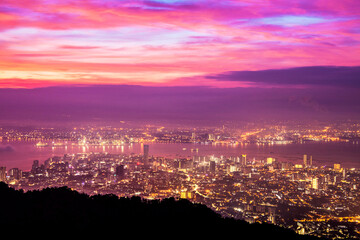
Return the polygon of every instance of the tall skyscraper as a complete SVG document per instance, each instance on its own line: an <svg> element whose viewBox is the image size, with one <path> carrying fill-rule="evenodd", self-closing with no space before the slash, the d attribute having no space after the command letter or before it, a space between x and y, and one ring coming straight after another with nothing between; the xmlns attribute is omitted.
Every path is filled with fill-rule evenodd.
<svg viewBox="0 0 360 240"><path fill-rule="evenodd" d="M116 176L117 180L120 180L124 178L125 174L125 172L124 165L119 165L121 166L117 166L116 169Z"/></svg>
<svg viewBox="0 0 360 240"><path fill-rule="evenodd" d="M247 165L247 161L246 154L243 154L241 157L241 164L242 166L246 166Z"/></svg>
<svg viewBox="0 0 360 240"><path fill-rule="evenodd" d="M6 179L6 167L0 167L0 181L5 181Z"/></svg>
<svg viewBox="0 0 360 240"><path fill-rule="evenodd" d="M34 173L36 172L39 167L39 161L38 160L34 160L33 163L31 172Z"/></svg>
<svg viewBox="0 0 360 240"><path fill-rule="evenodd" d="M9 170L9 174L10 178L18 180L20 179L22 175L22 171L20 169L16 168L13 168Z"/></svg>
<svg viewBox="0 0 360 240"><path fill-rule="evenodd" d="M216 165L215 161L210 161L210 171L211 173L215 173L216 169L215 167Z"/></svg>
<svg viewBox="0 0 360 240"><path fill-rule="evenodd" d="M317 178L313 178L312 181L312 188L315 189L319 189L319 179Z"/></svg>
<svg viewBox="0 0 360 240"><path fill-rule="evenodd" d="M143 155L144 153L143 157L143 161L145 165L148 165L149 151L149 145L144 145L143 148Z"/></svg>
<svg viewBox="0 0 360 240"><path fill-rule="evenodd" d="M305 153L303 156L303 161L304 167L307 167L308 165L307 156Z"/></svg>

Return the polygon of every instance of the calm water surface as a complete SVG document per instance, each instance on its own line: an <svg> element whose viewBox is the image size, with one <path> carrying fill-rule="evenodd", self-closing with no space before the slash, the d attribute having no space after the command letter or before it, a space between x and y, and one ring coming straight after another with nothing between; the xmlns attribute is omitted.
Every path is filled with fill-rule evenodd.
<svg viewBox="0 0 360 240"><path fill-rule="evenodd" d="M353 167L360 168L360 144L346 143L310 143L298 144L276 145L259 145L255 144L233 145L218 145L190 144L149 143L150 147L149 154L154 156L175 157L190 157L193 155L207 156L205 155L223 156L227 157L232 156L238 156L242 154L246 154L248 159L264 160L268 157L274 157L281 161L285 161L302 164L302 159L304 154L313 155L313 164L319 166L325 165L330 166L336 163L340 163L345 167L351 168ZM61 156L65 154L91 152L103 152L125 154L135 153L136 154L141 154L143 145L139 143L127 144L120 146L80 146L69 143L63 146L53 147L35 147L36 142L0 142L0 166L5 166L9 169L15 167L19 168L25 171L30 169L32 164L33 160L39 160L40 164L50 157L55 156ZM197 148L197 153L190 151Z"/></svg>

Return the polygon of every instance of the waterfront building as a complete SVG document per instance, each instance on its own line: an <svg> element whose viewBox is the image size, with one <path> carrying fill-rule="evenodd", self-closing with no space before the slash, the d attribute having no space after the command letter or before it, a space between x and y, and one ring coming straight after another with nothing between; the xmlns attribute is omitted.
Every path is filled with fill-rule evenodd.
<svg viewBox="0 0 360 240"><path fill-rule="evenodd" d="M149 145L144 145L143 148L143 163L146 165L148 165L149 151Z"/></svg>

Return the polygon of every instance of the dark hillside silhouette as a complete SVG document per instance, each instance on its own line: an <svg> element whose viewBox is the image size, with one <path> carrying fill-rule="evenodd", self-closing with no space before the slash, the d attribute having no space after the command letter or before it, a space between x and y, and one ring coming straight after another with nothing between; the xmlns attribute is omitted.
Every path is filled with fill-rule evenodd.
<svg viewBox="0 0 360 240"><path fill-rule="evenodd" d="M243 221L222 217L204 205L192 203L186 200L176 200L172 198L161 200L143 200L139 197L125 198L119 198L113 195L102 195L90 196L73 191L66 187L44 189L40 191L31 191L25 192L13 189L4 183L0 183L0 227L3 232L8 232L19 236L28 237L33 235L39 238L51 238L61 236L75 237L108 236L115 239L126 238L148 238L152 236L163 239L178 237L191 238L199 237L203 239L208 237L217 238L217 236L222 238L229 237L236 239L318 239L314 237L296 235L293 231L267 224L249 224Z"/></svg>

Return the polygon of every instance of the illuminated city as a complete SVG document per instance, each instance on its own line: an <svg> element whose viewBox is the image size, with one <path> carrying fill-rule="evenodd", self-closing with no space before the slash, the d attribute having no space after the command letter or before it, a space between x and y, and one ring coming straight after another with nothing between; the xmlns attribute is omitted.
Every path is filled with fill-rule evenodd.
<svg viewBox="0 0 360 240"><path fill-rule="evenodd" d="M252 127L242 131L233 131L224 126L218 128L190 129L179 129L151 126L134 128L88 127L65 129L32 128L28 129L1 128L2 143L9 145L18 142L30 142L34 149L61 149L66 152L67 148L83 149L81 152L58 155L45 159L34 160L28 169L1 167L0 179L17 189L32 190L53 187L67 186L74 190L91 195L100 194L114 194L120 197L139 196L144 199L163 199L173 197L203 204L224 216L244 220L250 223L259 222L266 222L292 229L300 234L308 234L321 237L337 238L360 237L360 213L358 208L360 181L360 168L346 167L339 161L327 166L319 165L319 161L311 155L305 154L297 156L300 160L292 161L280 161L270 154L266 157L252 157L246 154L228 156L202 155L202 146L209 146L225 145L234 149L245 144L258 145L278 145L311 144L315 142L351 144L359 149L360 124L350 123L334 127L327 126L322 129L317 128L300 131L292 127L267 125L260 129ZM186 152L189 156L178 154L172 156L153 156L151 147L154 143L179 146L178 153ZM140 152L124 153L132 144L139 144ZM119 150L109 154L114 148Z"/></svg>

